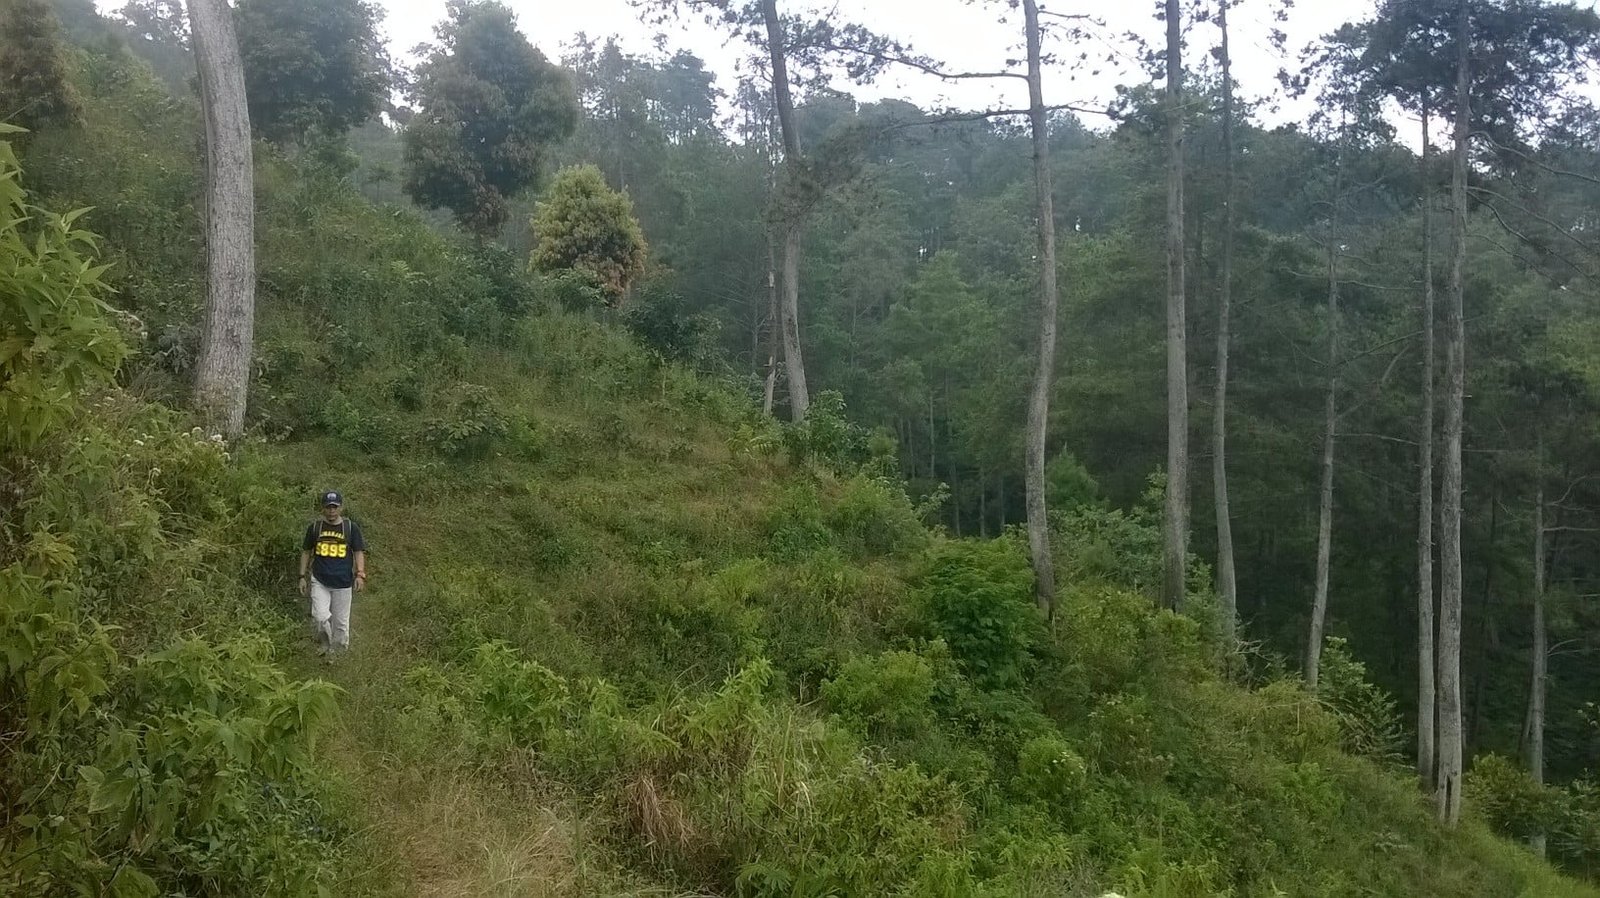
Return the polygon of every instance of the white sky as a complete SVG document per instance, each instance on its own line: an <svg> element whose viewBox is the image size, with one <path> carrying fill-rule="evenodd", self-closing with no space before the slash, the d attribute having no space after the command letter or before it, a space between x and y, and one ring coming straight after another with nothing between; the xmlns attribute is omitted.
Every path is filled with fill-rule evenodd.
<svg viewBox="0 0 1600 898"><path fill-rule="evenodd" d="M995 9L1006 4L968 0L779 0L780 10L854 21L910 45L915 52L944 62L950 70L993 71L1020 55L1020 25L997 22ZM1375 0L1297 0L1280 26L1273 18L1284 0L1236 0L1230 12L1235 75L1244 100L1263 101L1256 113L1267 125L1306 119L1311 102L1282 100L1276 76L1281 68L1295 69L1301 48L1345 22L1367 18ZM1133 31L1158 48L1164 41L1164 25L1154 18L1160 0L1041 0L1045 9L1067 15L1090 14L1103 21L1102 36L1075 46L1058 40L1045 49L1069 60L1087 51L1091 63L1075 73L1065 65L1047 71L1044 88L1046 104L1073 104L1098 109L1114 96L1114 86L1148 81L1136 68L1133 44L1122 36ZM559 60L579 33L600 40L615 34L625 52L652 56L657 35L627 0L502 0L516 12L521 30L552 60ZM1026 86L1018 79L948 82L900 68L871 85L849 85L841 76L836 85L862 99L903 98L927 108L1018 108L1026 105ZM685 48L700 57L718 77L718 86L730 94L737 83L738 65L749 49L692 17L676 24L665 37L667 52ZM387 13L383 25L393 57L405 63L413 62L412 48L434 39L433 28L443 16L447 0L373 0ZM1218 35L1214 24L1189 23L1185 61L1192 66L1215 47ZM1268 37L1275 26L1289 35L1284 52L1274 49ZM110 14L125 0L95 0L101 11ZM1083 120L1091 128L1107 124L1092 114ZM1584 92L1600 97L1600 86L1590 85ZM1579 5L1596 7L1600 0L1579 0ZM1109 53L1117 58L1111 66L1104 63Z"/></svg>
<svg viewBox="0 0 1600 898"><path fill-rule="evenodd" d="M993 71L1020 55L1020 12L1014 25L998 23L994 5L962 0L782 0L781 11L810 12L859 23L910 44L918 53L946 62L950 69ZM1066 14L1089 13L1104 20L1106 37L1075 47L1059 41L1046 49L1068 59L1086 50L1102 74L1092 77L1086 69L1074 79L1065 67L1046 74L1045 102L1079 104L1099 108L1112 97L1115 84L1147 80L1134 69L1131 45L1120 36L1132 30L1158 46L1164 41L1164 25L1155 19L1157 0L1087 2L1083 0L1044 0L1044 8ZM1282 27L1289 34L1288 59L1270 47L1269 35L1278 0L1242 0L1230 13L1235 75L1247 97L1277 97L1277 71L1288 66L1307 42L1372 9L1373 0L1300 0ZM599 40L615 34L624 50L643 55L654 51L654 29L644 24L628 0L504 0L517 14L522 32L551 59L560 59L568 43L581 32ZM1026 86L1019 80L948 82L902 69L869 86L838 85L861 98L901 97L927 107L949 105L967 109L1026 106ZM376 0L387 12L385 27L395 58L409 60L412 47L433 39L432 28L443 15L446 0ZM690 49L719 75L719 86L730 93L736 82L736 65L747 49L740 43L726 44L724 36L696 19L682 22L667 35L667 49ZM1187 53L1194 60L1211 51L1218 37L1214 24L1190 24ZM1268 118L1302 117L1302 105ZM1114 68L1103 65L1108 52L1119 54ZM1103 124L1089 116L1090 127Z"/></svg>

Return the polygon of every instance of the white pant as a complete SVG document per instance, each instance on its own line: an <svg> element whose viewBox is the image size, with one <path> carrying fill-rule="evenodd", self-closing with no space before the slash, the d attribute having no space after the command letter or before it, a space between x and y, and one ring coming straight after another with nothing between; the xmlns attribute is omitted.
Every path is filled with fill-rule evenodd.
<svg viewBox="0 0 1600 898"><path fill-rule="evenodd" d="M332 650L348 649L350 632L350 616L353 588L338 589L327 587L313 578L310 582L310 604L315 636L320 646Z"/></svg>

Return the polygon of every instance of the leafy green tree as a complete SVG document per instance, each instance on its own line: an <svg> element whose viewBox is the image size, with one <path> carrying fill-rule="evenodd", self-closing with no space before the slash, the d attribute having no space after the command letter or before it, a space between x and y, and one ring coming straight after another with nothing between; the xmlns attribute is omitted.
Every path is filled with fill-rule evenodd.
<svg viewBox="0 0 1600 898"><path fill-rule="evenodd" d="M383 107L391 82L389 62L377 29L382 13L368 0L244 0L237 8L238 31L251 120L256 133L278 144L304 140L312 130L328 136L338 136L374 116Z"/></svg>
<svg viewBox="0 0 1600 898"><path fill-rule="evenodd" d="M81 115L80 103L68 79L56 17L47 0L0 0L0 120L33 130L50 125L76 123Z"/></svg>
<svg viewBox="0 0 1600 898"><path fill-rule="evenodd" d="M133 51L148 62L164 82L175 92L188 92L195 67L184 4L179 0L129 0L116 14L120 21L122 34ZM69 26L69 32L79 44L86 44L89 31L82 27L74 29Z"/></svg>
<svg viewBox="0 0 1600 898"><path fill-rule="evenodd" d="M532 224L536 245L529 262L531 269L544 273L576 269L592 276L611 305L619 304L639 275L643 273L647 250L644 237L627 194L610 189L597 166L585 165L563 169L553 181L546 199L538 205Z"/></svg>
<svg viewBox="0 0 1600 898"><path fill-rule="evenodd" d="M507 199L536 184L549 147L573 133L578 115L576 94L568 76L544 57L519 30L512 10L494 0L451 0L446 21L437 28L439 42L419 69L412 97L420 109L405 131L405 191L422 207L449 209L462 226L481 239L496 234L508 218Z"/></svg>

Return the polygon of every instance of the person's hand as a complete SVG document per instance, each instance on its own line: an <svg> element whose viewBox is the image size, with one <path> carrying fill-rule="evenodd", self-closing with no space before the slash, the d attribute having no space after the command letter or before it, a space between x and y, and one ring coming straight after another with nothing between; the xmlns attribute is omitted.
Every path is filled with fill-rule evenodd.
<svg viewBox="0 0 1600 898"><path fill-rule="evenodd" d="M301 595L309 597L310 587L309 577L302 575L299 579L299 586L298 590Z"/></svg>
<svg viewBox="0 0 1600 898"><path fill-rule="evenodd" d="M358 593L365 590L366 576L364 573L357 573L355 581L355 589Z"/></svg>

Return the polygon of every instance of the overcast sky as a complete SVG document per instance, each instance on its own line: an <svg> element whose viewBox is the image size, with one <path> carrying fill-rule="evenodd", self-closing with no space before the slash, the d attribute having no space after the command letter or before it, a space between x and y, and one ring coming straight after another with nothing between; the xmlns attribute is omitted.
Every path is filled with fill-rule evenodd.
<svg viewBox="0 0 1600 898"><path fill-rule="evenodd" d="M917 53L945 62L950 70L992 71L1021 56L1019 23L998 22L994 8L1005 4L952 0L778 0L782 11L856 22L910 45ZM724 92L733 92L740 62L751 50L693 17L677 24L664 36L643 22L628 0L502 0L516 12L522 32L551 59L560 60L580 33L599 40L615 35L626 52L651 56L662 39L667 53L685 48L706 61ZM1255 112L1267 125L1306 119L1311 102L1282 99L1276 77L1282 68L1295 69L1302 48L1345 22L1367 18L1376 0L1299 0L1287 12L1287 20L1279 25L1273 17L1285 0L1236 0L1230 12L1235 75L1244 99L1262 102ZM1100 108L1114 95L1115 85L1149 80L1137 67L1135 44L1123 36L1134 32L1158 49L1164 41L1164 25L1155 19L1159 0L1041 0L1044 9L1066 15L1090 14L1102 20L1099 36L1075 45L1057 40L1046 49L1067 60L1085 52L1099 73L1062 67L1046 72L1045 102ZM835 84L862 99L904 98L926 108L1018 108L1026 105L1026 85L1018 79L949 82L900 69L869 85ZM443 16L447 0L372 0L386 13L383 28L394 58L410 64L415 46L434 39L433 29ZM1215 47L1218 35L1213 24L1191 23L1187 30L1187 61L1192 66ZM1269 36L1276 26L1288 34L1285 50L1274 49ZM126 0L95 0L102 13L114 13ZM1093 115L1083 117L1089 127L1105 126L1105 120ZM1600 7L1600 0L1578 0L1579 6ZM1600 85L1583 89L1600 101Z"/></svg>
<svg viewBox="0 0 1600 898"><path fill-rule="evenodd" d="M787 0L779 5L785 11L821 13L839 20L852 20L911 44L917 52L948 62L950 68L991 71L1020 55L1020 24L1001 24L992 9L958 0ZM1276 76L1308 41L1370 11L1372 0L1300 0L1283 26L1289 37L1289 59L1272 48L1269 37L1278 0L1243 0L1230 11L1235 74L1245 94L1258 99L1277 96ZM1064 58L1086 50L1098 66L1111 53L1119 61L1096 76L1063 70L1046 73L1046 103L1078 103L1099 108L1113 95L1113 85L1146 79L1135 71L1132 44L1119 36L1134 31L1157 45L1164 40L1164 26L1155 20L1156 0L1093 2L1082 0L1045 0L1044 8L1067 14L1091 13L1104 19L1106 36L1075 48L1058 43L1051 49ZM616 34L623 49L640 54L653 53L656 35L626 0L504 0L517 14L522 32L552 59L560 59L569 43L582 32L599 39ZM1026 106L1026 87L1018 80L943 82L929 76L904 72L888 76L875 85L847 88L860 98L901 97L927 107L948 105L971 109ZM719 86L730 93L737 79L736 66L748 49L695 20L684 22L665 37L668 50L687 49L701 57L719 76ZM408 60L415 45L433 39L432 29L443 15L446 0L376 0L387 12L385 27L395 58ZM1214 25L1193 23L1187 32L1191 58L1210 52L1218 37ZM1297 105L1267 118L1301 117L1305 107Z"/></svg>

